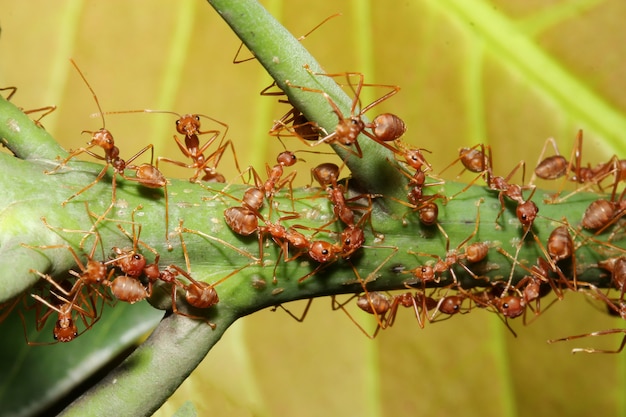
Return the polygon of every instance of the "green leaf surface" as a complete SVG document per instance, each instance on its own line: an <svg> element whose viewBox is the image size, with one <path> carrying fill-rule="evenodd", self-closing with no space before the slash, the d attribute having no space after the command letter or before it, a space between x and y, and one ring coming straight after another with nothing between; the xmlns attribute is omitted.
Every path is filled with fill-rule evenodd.
<svg viewBox="0 0 626 417"><path fill-rule="evenodd" d="M0 332L5 336L0 348L0 391L1 415L22 416L29 416L52 410L60 411L70 399L80 393L93 382L87 384L81 390L81 384L85 383L97 373L98 379L109 370L103 367L109 362L119 362L118 356L122 357L128 354L128 349L135 344L140 337L150 331L164 314L144 302L133 305L119 303L113 307L105 306L102 317L94 327L71 343L56 343L51 334L56 320L48 320L41 332L35 329L35 310L26 311L21 320L20 315L14 314L0 324ZM28 346L25 336L32 345Z"/></svg>
<svg viewBox="0 0 626 417"><path fill-rule="evenodd" d="M434 1L425 2L271 2L287 28L298 37L331 13L344 12L303 41L328 72L364 71L368 81L401 85L402 92L376 109L398 113L410 127L405 140L432 151L431 164L441 168L454 159L457 147L486 140L493 146L495 171L505 175L518 160L525 159L532 166L546 137L555 136L563 154L568 156L578 127L585 130L584 159L594 165L614 153L623 154L624 75L622 3L618 1ZM513 338L496 316L480 311L419 330L410 311L402 311L397 323L371 343L342 313L330 311L328 300L316 300L304 323L297 323L281 312L261 312L236 322L195 373L157 415L171 416L186 400L193 400L200 415L381 415L451 414L493 416L624 414L624 361L619 355L570 356L570 348L595 343L613 348L619 337L546 345L545 339L620 326L621 322L607 316L572 294L565 303L557 303L528 327L512 322L519 338ZM229 123L239 162L257 160L256 167L273 160L280 144L253 145L270 125L288 109L276 104L267 120L268 98L256 94L271 81L255 63L230 65L239 42L208 5L185 6L168 2L112 2L93 4L76 1L54 2L32 1L27 5L8 5L2 23L0 76L5 84L20 87L13 101L27 109L56 103L60 108L42 123L67 149L82 146L87 139L79 131L100 128L101 120L88 117L97 110L88 91L66 62L70 56L77 60L95 89L105 111L162 107L179 112L202 112ZM107 125L131 152L152 140L161 156L178 152L171 140L174 118L166 115L107 115ZM192 34L170 38L182 16ZM24 344L19 325L11 341ZM173 169L166 174L185 178L189 173ZM374 52L373 70L362 51ZM73 356L61 351L47 362ZM305 157L311 165L326 155ZM369 13L354 13L356 7L369 8ZM370 33L372 45L363 39L362 32Z"/></svg>

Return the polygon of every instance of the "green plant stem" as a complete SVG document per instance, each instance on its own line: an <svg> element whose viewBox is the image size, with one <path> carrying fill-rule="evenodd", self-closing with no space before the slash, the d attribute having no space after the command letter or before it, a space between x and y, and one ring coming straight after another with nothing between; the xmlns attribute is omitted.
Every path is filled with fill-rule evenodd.
<svg viewBox="0 0 626 417"><path fill-rule="evenodd" d="M60 415L67 416L87 416L124 415L131 416L152 415L196 367L236 318L235 314L219 317L217 330L213 330L203 322L172 314L163 319L148 339L118 367L110 373L93 388L95 395L91 391L80 397Z"/></svg>
<svg viewBox="0 0 626 417"><path fill-rule="evenodd" d="M367 245L348 260L339 260L302 282L298 280L317 268L315 262L299 262L307 257L303 253L295 262L282 262L276 244L265 248L262 265L254 260L260 255L257 237L244 238L234 234L223 222L224 208L237 205L246 186L233 186L223 195L221 185L209 187L173 179L169 186L169 238L174 250L168 251L165 233L163 190L147 189L131 181L117 180L117 204L98 226L103 248L130 246L130 240L119 231L118 224L129 230L132 211L141 204L134 221L142 225L141 240L161 254L161 267L173 264L186 268L180 237L185 239L193 277L213 284L237 269L242 271L217 286L220 302L206 312L207 319L218 325L216 331L200 321L174 315L162 321L152 337L108 377L66 410L64 415L148 415L164 402L237 318L263 308L302 298L362 292L365 280L369 291L403 289L409 284L422 288L410 271L454 249L468 237L491 245L488 260L471 268L484 279L475 279L459 267L453 267L460 285L470 287L508 279L512 261L495 250L496 246L511 254L524 234L514 214L514 206L508 204L497 226L494 221L501 208L498 193L481 186L448 183L435 191L449 196L464 191L440 209L439 222L450 238L449 243L437 227L422 226L413 212L404 217L408 208L387 197L404 198L406 180L392 164L393 156L371 140L361 140L364 158L347 157L353 180L349 184L360 192L385 195L376 199L377 207L388 208L374 212L371 227L384 235L384 241L377 242L367 222L364 226ZM73 162L53 176L42 173L56 166L55 157L67 155L46 132L25 119L10 103L0 100L0 135L16 156L0 155L0 166L7 175L0 176L0 188L6 193L0 204L0 277L10 277L1 286L0 301L24 292L38 277L30 271L31 267L60 278L75 262L67 249L34 249L21 246L70 244L78 250L78 243L87 231L93 223L83 202L88 202L88 209L99 215L107 209L112 195L110 175L63 207L60 202L93 180L103 167L93 163ZM256 2L215 0L210 2L287 93L290 101L310 119L332 132L337 121L323 95L286 87L286 79L294 84L327 91L345 112L351 100L329 77L314 76L302 67L306 63L315 73L322 70L305 49ZM563 222L575 226L587 205L599 196L580 192L564 204L548 205L538 202L541 215L520 251L518 261L531 264L544 253L533 238L545 244L550 231ZM292 221L310 228L302 231L310 235L334 216L324 190L306 188L293 191L293 210L302 216ZM594 266L604 255L597 244L576 235L577 240L584 243L577 251L578 279L604 286L608 285L607 276ZM150 300L157 306L171 309L172 301L165 287ZM330 233L316 233L314 238L335 242L343 227L335 222ZM284 189L276 199L281 210L291 211L292 199ZM512 273L513 284L527 272L517 266ZM452 276L447 272L436 285L452 284ZM181 218L184 228L201 232L200 236L177 228ZM481 218L477 234L471 235L479 212ZM48 229L42 222L43 215L55 229ZM537 190L536 201L548 193ZM276 263L276 284L271 281ZM427 254L418 257L410 252Z"/></svg>
<svg viewBox="0 0 626 417"><path fill-rule="evenodd" d="M240 38L288 97L289 101L305 115L308 120L314 121L328 132L333 132L337 123L337 117L323 95L288 87L287 83L326 92L340 109L346 118L350 114L351 98L338 86L337 82L344 83L346 79L312 75L325 72L321 66L292 34L287 30L255 0L234 1L224 0L209 0L209 2ZM392 153L362 134L358 141L365 158L359 158L334 144L334 149L344 160L352 174L352 187L374 193L381 193L403 199L403 194L389 187L389 180L400 184L404 179L391 162L395 159ZM403 211L400 205L388 200L382 210L386 216L389 211L397 214ZM374 216L378 216L378 211L374 211Z"/></svg>

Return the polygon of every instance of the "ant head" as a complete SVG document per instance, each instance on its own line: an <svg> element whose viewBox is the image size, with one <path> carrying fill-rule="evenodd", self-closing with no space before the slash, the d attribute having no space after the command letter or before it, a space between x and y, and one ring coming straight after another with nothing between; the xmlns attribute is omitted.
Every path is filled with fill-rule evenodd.
<svg viewBox="0 0 626 417"><path fill-rule="evenodd" d="M331 243L323 241L316 241L311 244L308 252L310 257L314 260L321 263L326 263L334 261L336 258L337 250Z"/></svg>
<svg viewBox="0 0 626 417"><path fill-rule="evenodd" d="M508 318L515 318L524 313L525 305L521 297L517 296L504 296L504 297L496 299L496 305L501 314Z"/></svg>
<svg viewBox="0 0 626 417"><path fill-rule="evenodd" d="M416 268L412 271L413 275L424 282L433 280L435 275L433 267L429 265L423 265Z"/></svg>
<svg viewBox="0 0 626 417"><path fill-rule="evenodd" d="M78 330L76 325L71 317L61 317L56 323L53 331L53 335L54 339L60 342L69 342L78 336Z"/></svg>
<svg viewBox="0 0 626 417"><path fill-rule="evenodd" d="M531 227L536 217L538 212L538 208L535 203L531 199L517 205L516 212L517 216L521 224L526 228Z"/></svg>
<svg viewBox="0 0 626 417"><path fill-rule="evenodd" d="M347 227L342 233L341 237L342 245L341 244L342 257L347 258L353 254L357 250L362 247L365 240L365 237L362 229L358 227Z"/></svg>
<svg viewBox="0 0 626 417"><path fill-rule="evenodd" d="M296 156L293 152L287 150L282 152L277 156L277 161L279 165L286 166L293 166L298 160Z"/></svg>
<svg viewBox="0 0 626 417"><path fill-rule="evenodd" d="M177 132L186 136L191 136L195 134L197 135L199 131L201 124L200 120L200 116L196 114L186 114L181 116L176 122L176 128Z"/></svg>
<svg viewBox="0 0 626 417"><path fill-rule="evenodd" d="M114 139L111 133L106 128L102 128L97 131L83 131L80 133L88 133L92 135L89 145L97 146L102 148L106 152L111 151L115 146Z"/></svg>

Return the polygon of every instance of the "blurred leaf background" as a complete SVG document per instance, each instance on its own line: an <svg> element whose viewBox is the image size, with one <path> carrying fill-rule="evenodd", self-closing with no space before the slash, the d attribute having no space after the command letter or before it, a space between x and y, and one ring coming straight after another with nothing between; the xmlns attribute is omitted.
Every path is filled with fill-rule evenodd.
<svg viewBox="0 0 626 417"><path fill-rule="evenodd" d="M619 0L412 0L346 0L326 2L274 0L262 2L295 36L303 35L329 15L342 12L303 41L328 72L361 71L368 82L401 85L402 92L375 109L397 113L408 125L406 141L432 151L429 159L437 171L453 160L459 147L485 141L493 147L495 172L506 174L521 158L533 165L546 138L555 137L564 155L569 156L577 128L585 129L584 161L595 164L624 149L626 61L625 3ZM367 340L342 312L331 312L329 299L317 299L303 324L279 312L263 311L238 321L199 367L156 416L168 416L189 399L201 415L351 415L374 416L409 415L522 416L553 415L625 415L624 355L569 355L572 346L618 346L619 337L546 345L547 339L623 325L574 293L564 303L557 303L528 327L517 320L511 324L519 335L515 339L495 315L480 310L420 329L410 311L400 311L396 325L373 341ZM95 90L104 111L150 108L209 115L229 124L239 163L262 169L264 162L272 164L280 146L264 133L289 108L257 93L272 82L257 63L231 64L240 42L207 2L196 0L80 1L0 0L0 84L19 87L13 102L27 109L54 104L59 108L42 123L66 148L76 148L89 140L79 132L102 127L93 98L68 61L74 58ZM113 132L124 157L152 142L158 155L178 155L173 139L175 116L161 114L106 115L106 127ZM166 168L168 176L186 177L189 172ZM330 157L307 155L307 166ZM300 184L308 183L306 169L300 168Z"/></svg>

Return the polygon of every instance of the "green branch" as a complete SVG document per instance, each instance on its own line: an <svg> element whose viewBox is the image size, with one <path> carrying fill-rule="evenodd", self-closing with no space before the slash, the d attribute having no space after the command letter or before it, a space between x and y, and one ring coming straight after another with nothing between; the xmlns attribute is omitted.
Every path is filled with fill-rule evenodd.
<svg viewBox="0 0 626 417"><path fill-rule="evenodd" d="M67 415L148 415L162 405L236 319L260 309L298 299L363 291L364 280L369 291L405 289L408 282L420 286L411 271L434 258L412 254L417 252L445 258L447 241L436 226L423 226L408 208L388 197L405 198L406 179L399 173L391 153L367 138L360 141L364 157L349 156L346 161L351 171L351 186L358 184L360 192L385 195L375 199L393 210L374 213L371 228L365 223L366 245L348 260L340 260L318 270L315 261L304 262L306 253L293 262L282 261L277 245L264 245L262 262L258 262L260 248L256 236L244 237L234 234L223 221L223 209L237 205L247 185L233 185L224 193L221 185L204 186L183 180L171 180L167 190L169 197L169 224L166 229L163 190L148 189L133 181L117 180L117 204L98 226L103 251L132 244L117 226L129 229L136 207L135 222L142 224L141 240L159 252L161 267L173 264L185 269L184 238L194 279L217 285L220 302L206 311L206 318L218 326L215 331L203 322L171 314L125 362L63 412ZM0 186L5 195L0 204L0 302L26 292L39 278L29 270L34 269L60 279L76 263L67 249L34 249L21 245L42 246L69 244L80 252L79 243L94 221L88 210L99 216L106 211L112 198L111 174L64 206L60 203L92 181L103 167L97 164L73 161L53 175L43 173L58 164L57 157L67 155L45 131L35 126L11 104L0 100L0 136L17 157L1 154ZM351 100L331 78L313 75L304 68L305 63L313 72L324 72L302 46L255 1L212 0L211 3L256 56L299 110L330 132L338 121L324 96L286 86L287 79L293 84L326 91L346 113ZM459 196L440 207L439 222L450 238L449 247L453 249L470 236L473 241L489 242L490 249L487 261L472 267L482 279L476 279L459 266L453 268L460 285L467 288L509 278L513 261L496 250L514 253L524 233L509 203L496 225L494 221L501 209L498 193L481 186L449 183L435 189L437 193ZM588 204L599 196L580 192L564 204L548 205L538 202L541 217L536 219L533 230L519 252L518 262L532 264L544 254L533 238L545 244L549 233L563 221L575 226ZM304 225L303 233L311 235L334 216L324 190L305 188L294 190L293 197L283 189L275 200L280 210L296 212L301 216L284 223ZM577 266L578 278L605 287L609 282L595 265L604 255L601 246L576 236L582 243L575 256L585 260ZM161 285L150 303L165 309L173 307L168 287ZM336 222L311 237L335 243L343 227ZM528 272L517 266L511 275L514 283ZM439 286L454 283L450 273L444 273ZM89 252L93 239L88 238L82 252ZM479 232L471 234L480 212ZM385 236L379 243L370 228ZM535 200L541 200L547 193L537 190ZM169 251L165 231L170 230L169 241L173 247ZM298 281L313 271L317 273L302 282ZM234 271L240 272L220 282Z"/></svg>

